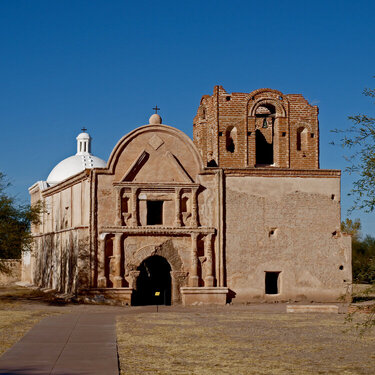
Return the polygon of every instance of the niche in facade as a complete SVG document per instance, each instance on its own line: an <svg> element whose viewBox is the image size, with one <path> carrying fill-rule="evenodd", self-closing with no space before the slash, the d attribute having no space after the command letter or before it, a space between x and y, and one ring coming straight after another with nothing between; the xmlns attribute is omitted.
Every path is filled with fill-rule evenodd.
<svg viewBox="0 0 375 375"><path fill-rule="evenodd" d="M306 151L307 147L307 143L308 135L307 129L303 127L299 127L297 130L296 147L298 151Z"/></svg>
<svg viewBox="0 0 375 375"><path fill-rule="evenodd" d="M260 105L257 109L255 113L256 119L256 135L255 139L256 143L256 164L261 165L270 165L274 163L274 153L273 149L274 137L274 123L276 114L276 110L274 106L268 103Z"/></svg>
<svg viewBox="0 0 375 375"><path fill-rule="evenodd" d="M280 272L265 272L265 294L279 294L279 278Z"/></svg>
<svg viewBox="0 0 375 375"><path fill-rule="evenodd" d="M162 225L163 223L163 201L147 201L147 225Z"/></svg>
<svg viewBox="0 0 375 375"><path fill-rule="evenodd" d="M104 269L107 282L106 288L107 287L113 287L112 275L115 273L115 269L113 251L113 236L107 236L105 240L105 262Z"/></svg>
<svg viewBox="0 0 375 375"><path fill-rule="evenodd" d="M226 150L231 153L234 153L236 148L237 140L237 131L236 127L230 126L232 127L228 127L226 131Z"/></svg>

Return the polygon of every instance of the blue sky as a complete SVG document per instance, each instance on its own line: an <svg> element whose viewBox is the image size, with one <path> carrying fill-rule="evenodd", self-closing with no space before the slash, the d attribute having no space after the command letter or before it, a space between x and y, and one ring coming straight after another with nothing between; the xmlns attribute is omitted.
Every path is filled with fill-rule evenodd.
<svg viewBox="0 0 375 375"><path fill-rule="evenodd" d="M76 152L76 137L82 126L86 126L93 138L93 153L106 160L119 138L134 128L146 123L156 103L160 108L164 123L174 126L192 136L192 122L202 95L212 93L214 85L220 84L229 92L249 92L257 88L268 87L287 93L302 93L311 103L319 105L321 168L345 169L341 149L328 144L335 137L329 130L350 126L346 116L363 112L374 115L374 103L362 95L363 87L375 87L375 52L374 1L240 1L85 1L2 0L0 4L0 170L7 175L13 185L11 191L24 201L28 200L27 188L39 179L44 181L55 164ZM342 181L342 218L352 201L346 195L350 190L352 178L344 174ZM351 217L361 217L364 233L375 234L375 216L354 212Z"/></svg>

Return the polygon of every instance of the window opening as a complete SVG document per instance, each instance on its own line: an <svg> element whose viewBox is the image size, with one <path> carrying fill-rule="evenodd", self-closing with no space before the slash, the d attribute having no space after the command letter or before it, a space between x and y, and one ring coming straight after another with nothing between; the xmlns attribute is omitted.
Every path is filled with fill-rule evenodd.
<svg viewBox="0 0 375 375"><path fill-rule="evenodd" d="M236 147L237 135L237 131L236 127L228 127L226 131L226 150L231 153L234 153Z"/></svg>
<svg viewBox="0 0 375 375"><path fill-rule="evenodd" d="M163 223L163 201L147 201L147 225L162 225Z"/></svg>
<svg viewBox="0 0 375 375"><path fill-rule="evenodd" d="M272 143L268 143L267 140L263 134L258 128L255 135L256 137L256 164L265 165L269 165L273 164L273 145Z"/></svg>
<svg viewBox="0 0 375 375"><path fill-rule="evenodd" d="M297 133L296 146L298 151L305 151L307 148L307 129L303 127L301 127L297 129Z"/></svg>
<svg viewBox="0 0 375 375"><path fill-rule="evenodd" d="M276 116L276 109L273 105L268 103L264 103L259 106L256 110L255 114L256 120L256 130L255 134L256 150L256 164L261 165L272 165L274 162L274 153L273 149L274 133L274 124Z"/></svg>
<svg viewBox="0 0 375 375"><path fill-rule="evenodd" d="M265 293L268 294L279 294L279 278L280 272L265 272Z"/></svg>

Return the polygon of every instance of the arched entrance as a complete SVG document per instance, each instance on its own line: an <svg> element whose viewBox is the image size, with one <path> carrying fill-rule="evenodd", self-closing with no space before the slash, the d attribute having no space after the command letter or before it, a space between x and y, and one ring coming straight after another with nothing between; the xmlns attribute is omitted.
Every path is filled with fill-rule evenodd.
<svg viewBox="0 0 375 375"><path fill-rule="evenodd" d="M137 269L140 272L136 282L136 289L134 292L134 296L133 305L171 305L171 266L165 258L157 255L152 255L144 260ZM156 292L160 292L159 296L154 295Z"/></svg>

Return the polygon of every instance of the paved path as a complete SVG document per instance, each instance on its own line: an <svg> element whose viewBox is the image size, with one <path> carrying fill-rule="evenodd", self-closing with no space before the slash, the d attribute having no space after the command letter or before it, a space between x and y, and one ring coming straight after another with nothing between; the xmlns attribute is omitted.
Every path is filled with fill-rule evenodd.
<svg viewBox="0 0 375 375"><path fill-rule="evenodd" d="M19 375L119 375L115 324L116 313L73 313L56 316L47 317L35 326L16 344L0 357L0 374Z"/></svg>

